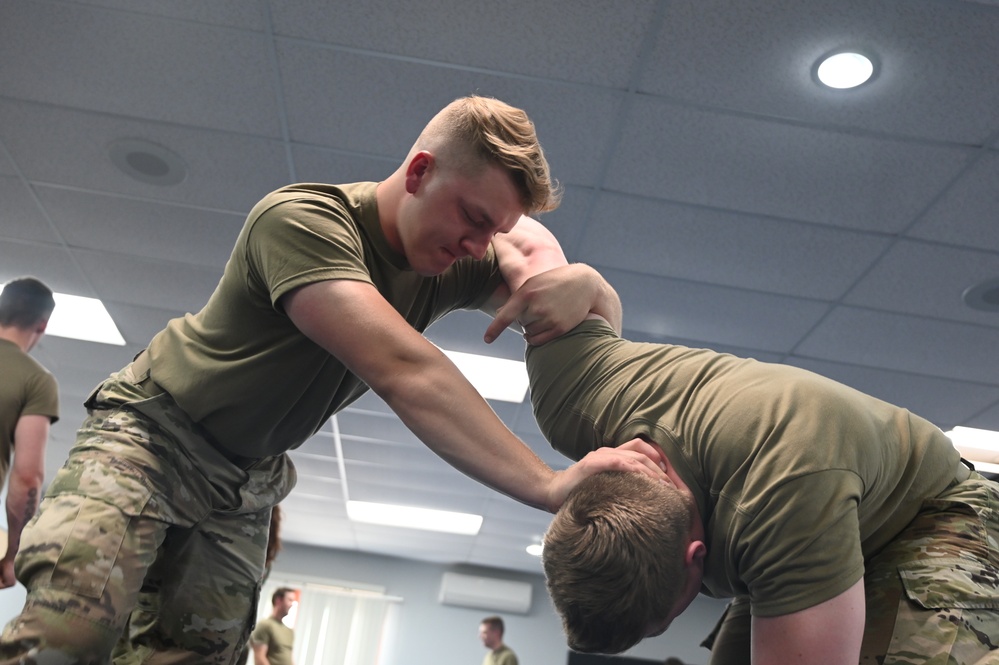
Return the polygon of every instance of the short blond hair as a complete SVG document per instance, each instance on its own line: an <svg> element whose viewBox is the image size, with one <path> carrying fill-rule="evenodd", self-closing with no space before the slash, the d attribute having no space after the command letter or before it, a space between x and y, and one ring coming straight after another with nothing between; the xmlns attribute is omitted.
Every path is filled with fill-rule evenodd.
<svg viewBox="0 0 999 665"><path fill-rule="evenodd" d="M436 154L443 168L453 167L474 171L481 165L494 164L501 166L510 174L526 214L545 212L557 208L561 199L561 189L557 182L552 179L549 166L537 137L535 127L525 111L493 98L474 95L460 98L449 104L430 121L417 140L414 150L428 149Z"/></svg>
<svg viewBox="0 0 999 665"><path fill-rule="evenodd" d="M562 620L570 648L582 652L620 653L642 640L651 627L665 619L675 607L686 584L684 553L694 516L691 498L668 485L636 473L604 472L583 480L571 494L553 519L544 539L543 564L549 593Z"/></svg>

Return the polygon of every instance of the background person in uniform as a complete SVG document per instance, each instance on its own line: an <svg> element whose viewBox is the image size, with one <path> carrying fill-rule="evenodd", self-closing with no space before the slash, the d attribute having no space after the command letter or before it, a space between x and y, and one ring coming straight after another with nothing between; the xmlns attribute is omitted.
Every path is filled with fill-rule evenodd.
<svg viewBox="0 0 999 665"><path fill-rule="evenodd" d="M44 473L44 454L50 427L58 418L58 388L55 378L28 354L42 337L55 304L51 289L35 278L25 277L7 282L0 294L0 486L7 480L6 514L8 528L6 549L0 562L0 589L15 585L14 560L19 549L22 530L37 510Z"/></svg>
<svg viewBox="0 0 999 665"><path fill-rule="evenodd" d="M298 592L290 588L283 587L276 590L272 595L272 615L258 622L252 633L250 642L253 652L255 665L294 665L292 654L294 639L293 630L284 624L283 620L289 613L297 601Z"/></svg>
<svg viewBox="0 0 999 665"><path fill-rule="evenodd" d="M482 620L479 627L479 636L484 646L489 650L483 660L483 665L518 665L518 658L511 648L504 643L503 639L505 627L502 618L498 616L490 616Z"/></svg>
<svg viewBox="0 0 999 665"><path fill-rule="evenodd" d="M490 340L516 320L523 325L527 342L541 343L579 323L591 309L619 323L621 302L593 269L580 265L546 273L511 295L492 244L531 234L534 227L517 224L526 214L555 208L559 198L531 121L524 112L494 99L467 97L451 103L429 121L396 171L380 183L290 185L267 196L252 209L214 293L201 311L170 321L135 360L96 388L86 402L89 414L65 465L51 483L38 517L25 532L16 572L29 591L23 612L8 624L0 641L0 664L28 657L64 662L106 662L111 652L118 662L200 659L227 665L237 658L252 628L252 603L261 582L271 509L295 486L295 472L286 451L305 442L335 414L371 387L424 443L457 469L529 505L555 510L578 479L603 468L629 469L662 477L652 450L600 451L565 471L553 471L512 433L445 355L420 334L433 322L455 309L502 309L485 334ZM519 238L530 248L528 263L560 248L545 236Z"/></svg>

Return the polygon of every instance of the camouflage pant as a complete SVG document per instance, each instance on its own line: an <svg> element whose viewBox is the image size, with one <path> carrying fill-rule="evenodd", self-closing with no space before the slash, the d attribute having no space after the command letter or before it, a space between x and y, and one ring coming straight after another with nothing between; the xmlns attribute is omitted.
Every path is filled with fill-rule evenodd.
<svg viewBox="0 0 999 665"><path fill-rule="evenodd" d="M259 591L272 506L288 495L296 477L288 456L264 459L244 470L224 458L167 395L129 366L106 381L87 403L90 411L67 461L51 483L36 518L25 528L15 565L18 578L29 590L22 614L9 623L0 639L0 663L102 664L113 663L173 663L232 664L248 638Z"/></svg>
<svg viewBox="0 0 999 665"><path fill-rule="evenodd" d="M925 502L919 515L884 549L865 564L866 623L860 661L861 665L994 665L999 662L999 485L973 473L971 479L953 486L938 497ZM711 665L750 664L751 626L750 605L747 599L735 599L706 646L713 640Z"/></svg>

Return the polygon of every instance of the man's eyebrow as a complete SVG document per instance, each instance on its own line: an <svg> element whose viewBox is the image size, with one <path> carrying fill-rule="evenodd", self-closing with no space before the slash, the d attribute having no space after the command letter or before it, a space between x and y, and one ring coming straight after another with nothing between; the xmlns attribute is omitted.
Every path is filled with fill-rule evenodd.
<svg viewBox="0 0 999 665"><path fill-rule="evenodd" d="M462 198L459 203L467 210L483 220L487 225L493 228L497 228L497 225L486 211Z"/></svg>

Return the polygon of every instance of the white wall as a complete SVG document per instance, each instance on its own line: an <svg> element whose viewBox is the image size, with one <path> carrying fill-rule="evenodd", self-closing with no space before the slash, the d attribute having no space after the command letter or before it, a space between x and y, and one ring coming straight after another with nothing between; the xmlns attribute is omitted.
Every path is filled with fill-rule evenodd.
<svg viewBox="0 0 999 665"><path fill-rule="evenodd" d="M533 587L532 607L528 615L502 613L506 626L505 640L518 655L521 665L565 665L567 650L559 621L549 601L542 577L489 569L448 566L342 551L335 551L286 543L275 562L271 577L280 578L282 574L355 582L385 587L387 595L401 597L387 639L382 665L478 665L486 653L477 636L479 620L494 612L441 605L437 600L442 574L449 570L532 583ZM724 602L699 597L664 635L642 642L625 655L660 662L668 656L680 657L685 663L707 663L709 653L698 644L710 631L724 607ZM24 588L18 584L14 589L0 590L0 623L5 624L19 612L24 602Z"/></svg>

